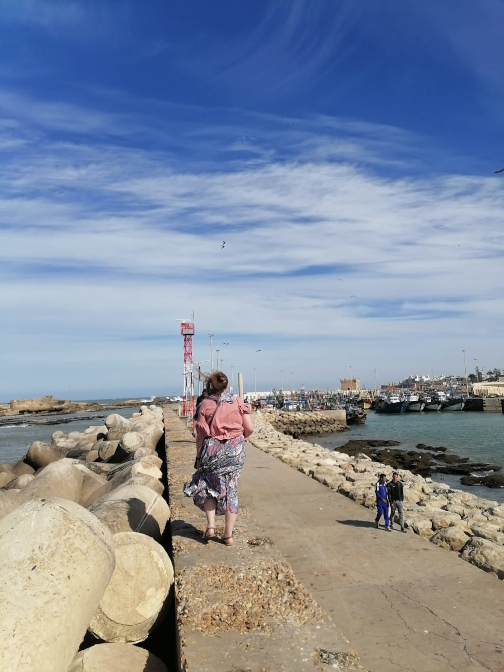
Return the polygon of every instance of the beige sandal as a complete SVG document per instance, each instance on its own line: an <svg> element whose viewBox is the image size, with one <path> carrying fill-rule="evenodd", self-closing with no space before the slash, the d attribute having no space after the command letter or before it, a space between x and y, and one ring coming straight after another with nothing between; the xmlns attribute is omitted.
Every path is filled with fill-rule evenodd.
<svg viewBox="0 0 504 672"><path fill-rule="evenodd" d="M209 539L215 537L215 528L213 527L208 527L203 534L203 539ZM210 529L211 530L213 530L213 534L209 534Z"/></svg>

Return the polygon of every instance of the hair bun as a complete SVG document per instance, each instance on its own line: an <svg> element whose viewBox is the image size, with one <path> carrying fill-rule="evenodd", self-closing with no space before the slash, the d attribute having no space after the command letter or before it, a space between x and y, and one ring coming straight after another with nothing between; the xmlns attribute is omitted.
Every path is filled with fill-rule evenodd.
<svg viewBox="0 0 504 672"><path fill-rule="evenodd" d="M228 379L225 373L221 371L216 371L209 376L207 383L207 390L209 394L221 394L226 388L228 384Z"/></svg>

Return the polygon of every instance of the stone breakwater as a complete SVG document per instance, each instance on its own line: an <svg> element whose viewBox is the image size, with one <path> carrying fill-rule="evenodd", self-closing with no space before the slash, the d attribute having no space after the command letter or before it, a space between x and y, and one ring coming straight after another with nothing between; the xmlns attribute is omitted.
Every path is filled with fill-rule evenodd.
<svg viewBox="0 0 504 672"><path fill-rule="evenodd" d="M35 441L23 458L14 464L0 464L0 602L3 614L0 630L2 669L20 672L89 672L97 670L127 670L131 672L167 672L164 663L147 649L133 646L145 641L162 618L170 602L174 577L172 563L160 542L170 517L170 509L163 496L161 460L155 451L164 434L163 417L161 408L144 406L128 420L117 414L108 415L103 426L93 426L82 432L54 432L51 443ZM86 635L86 648L78 651Z"/></svg>
<svg viewBox="0 0 504 672"><path fill-rule="evenodd" d="M301 435L341 432L347 430L344 410L339 415L335 412L288 412L262 411L263 417L277 430L282 433L292 435L297 432Z"/></svg>
<svg viewBox="0 0 504 672"><path fill-rule="evenodd" d="M461 558L504 580L504 505L450 488L447 484L435 484L430 479L414 474L407 470L397 469L404 484L404 513L407 528L422 537L443 548L458 553ZM372 461L367 455L359 454L352 457L345 453L334 451L300 440L295 440L277 431L268 420L268 415L256 413L254 417L255 433L248 439L253 445L367 508L375 508L374 486L380 473L385 473L390 480L393 467Z"/></svg>

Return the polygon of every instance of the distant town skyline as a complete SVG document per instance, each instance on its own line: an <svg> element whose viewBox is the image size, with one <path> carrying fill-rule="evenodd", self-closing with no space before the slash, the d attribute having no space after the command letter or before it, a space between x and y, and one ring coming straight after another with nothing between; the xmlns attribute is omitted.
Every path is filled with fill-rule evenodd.
<svg viewBox="0 0 504 672"><path fill-rule="evenodd" d="M461 371L464 348L469 371L503 359L504 174L494 174L503 164L503 4L497 0L485 2L358 3L341 0L188 1L179 3L96 0L4 0L1 13L0 174L0 399L51 394L77 399L177 393L182 389L182 341L176 319L195 313L194 361L209 359L208 332L223 344L224 369L243 372L246 386L251 386L256 368L257 387L280 386L282 370L288 385L326 388L352 373L368 385L399 379L412 371Z"/></svg>

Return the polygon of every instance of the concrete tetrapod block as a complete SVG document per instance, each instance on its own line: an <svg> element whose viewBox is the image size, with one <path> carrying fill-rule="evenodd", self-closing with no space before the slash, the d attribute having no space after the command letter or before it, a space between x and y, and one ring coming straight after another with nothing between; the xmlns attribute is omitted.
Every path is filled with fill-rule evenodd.
<svg viewBox="0 0 504 672"><path fill-rule="evenodd" d="M117 449L119 443L117 440L113 441L108 440L95 444L95 449L98 445L98 452L100 459L105 461L112 460Z"/></svg>
<svg viewBox="0 0 504 672"><path fill-rule="evenodd" d="M28 485L34 478L34 476L30 474L23 474L15 478L4 488L7 490L18 489L22 489Z"/></svg>
<svg viewBox="0 0 504 672"><path fill-rule="evenodd" d="M2 607L0 626L1 669L10 672L66 672L84 636L90 620L113 574L114 566L114 551L110 531L81 506L69 501L55 498L27 502L0 521L0 603Z"/></svg>
<svg viewBox="0 0 504 672"><path fill-rule="evenodd" d="M34 474L35 470L33 467L26 463L24 458L22 458L11 467L12 472L17 476L24 474Z"/></svg>
<svg viewBox="0 0 504 672"><path fill-rule="evenodd" d="M57 497L70 500L75 502L79 502L83 481L82 471L73 464L73 461L68 461L63 459L48 465L36 474L34 479L23 489L21 493L25 500L39 498Z"/></svg>
<svg viewBox="0 0 504 672"><path fill-rule="evenodd" d="M159 541L165 529L170 516L170 509L164 498L146 486L140 485L123 485L97 501L88 509L115 534L122 532L138 532L149 536Z"/></svg>
<svg viewBox="0 0 504 672"><path fill-rule="evenodd" d="M163 426L157 423L151 425L145 429L140 432L143 438L143 445L152 449L155 450L159 441L163 435L164 431Z"/></svg>
<svg viewBox="0 0 504 672"><path fill-rule="evenodd" d="M82 475L82 486L79 499L79 503L84 506L93 493L100 489L103 485L107 483L106 478L90 470L84 464L75 464L74 467L79 470Z"/></svg>
<svg viewBox="0 0 504 672"><path fill-rule="evenodd" d="M161 478L162 476L160 469L162 462L160 458L156 455L148 455L138 460L130 460L118 465L113 465L115 468L108 473L107 478L109 480L116 478L119 474L123 475L124 480L127 480L133 476L142 473L152 476L155 478Z"/></svg>
<svg viewBox="0 0 504 672"><path fill-rule="evenodd" d="M16 476L11 472L0 472L0 488L3 488L9 485L12 481L16 480Z"/></svg>
<svg viewBox="0 0 504 672"><path fill-rule="evenodd" d="M116 568L89 626L89 631L99 639L106 642L135 643L145 640L161 615L163 610L167 605L167 600L174 577L172 563L162 546L146 535L133 532L125 532L114 535L113 539L115 550Z"/></svg>
<svg viewBox="0 0 504 672"><path fill-rule="evenodd" d="M23 504L25 500L21 494L19 490L0 490L0 519L7 515L16 509Z"/></svg>
<svg viewBox="0 0 504 672"><path fill-rule="evenodd" d="M130 421L122 416L116 413L107 416L105 420L105 425L109 430L113 427L122 429L127 432L130 426Z"/></svg>
<svg viewBox="0 0 504 672"><path fill-rule="evenodd" d="M161 481L146 474L140 473L125 480L124 476L129 474L119 474L114 478L107 482L98 489L91 493L85 502L80 501L82 505L88 508L97 501L120 486L127 485L140 485L148 487L159 495L162 495L164 491L164 487L161 482Z"/></svg>
<svg viewBox="0 0 504 672"><path fill-rule="evenodd" d="M39 441L34 441L27 452L26 459L31 465L37 469L44 467L52 463L65 457L70 450L66 448L59 448L57 445L49 444Z"/></svg>
<svg viewBox="0 0 504 672"><path fill-rule="evenodd" d="M77 654L68 671L69 672L167 672L166 666L153 654L143 649L130 644L112 643L114 644L97 644Z"/></svg>

